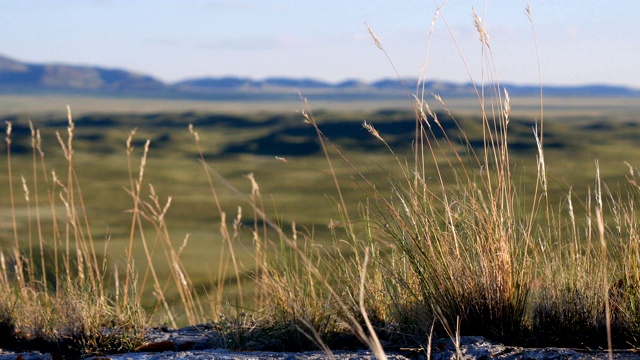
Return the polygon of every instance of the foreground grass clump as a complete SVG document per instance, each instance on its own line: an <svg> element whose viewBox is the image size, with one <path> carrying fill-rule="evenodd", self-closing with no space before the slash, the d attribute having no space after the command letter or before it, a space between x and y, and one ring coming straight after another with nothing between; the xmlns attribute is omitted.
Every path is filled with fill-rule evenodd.
<svg viewBox="0 0 640 360"><path fill-rule="evenodd" d="M124 287L118 283L118 272L111 273L105 254L101 257L97 255L73 164L73 134L74 124L70 112L67 142L57 135L68 163L67 180L63 182L55 172L47 173L39 131L31 127L33 159L32 164L33 176L30 183L22 176L22 202L18 201L13 181L11 148L12 124L7 122L7 147L9 200L13 232L13 247L4 242L0 254L0 331L3 335L0 341L0 348L20 350L36 350L70 358L94 354L131 351L142 344L147 322L144 312L140 306L135 284ZM28 232L19 233L17 223L20 216L24 216L29 223ZM52 239L45 238L43 228L46 224L51 226ZM126 268L129 277L135 275L132 268ZM43 221L46 212L52 212L47 217L52 223Z"/></svg>
<svg viewBox="0 0 640 360"><path fill-rule="evenodd" d="M3 287L3 295L0 301L4 315L1 324L3 336L0 345L3 349L38 351L68 358L74 358L88 355L132 351L141 345L145 330L145 317L140 308L133 308L126 312L118 314L115 305L100 303L106 299L92 296L92 293L84 289L74 289L62 290L56 295L47 295L44 291L38 294L35 290L24 288L22 294L17 294L15 288L9 289Z"/></svg>
<svg viewBox="0 0 640 360"><path fill-rule="evenodd" d="M511 107L509 94L496 82L476 87L483 135L481 146L471 141L459 125L458 137L452 139L423 96L415 96L416 130L411 161L399 156L372 124L365 122L362 126L389 149L389 155L397 160L400 177L389 174L390 184L383 187L329 143L311 114L303 113L304 119L317 131L336 189L335 205L340 221L334 222L334 249L316 249L313 238L302 244L279 231L280 241L289 249L294 259L264 266L265 282L261 284L272 307L273 317L292 324L320 345L332 342L331 329L340 328L351 332L372 349L381 348L380 336L386 344L421 345L427 352L434 336L456 338L460 335L479 335L513 344L611 348L637 346L639 318L638 235L638 170L630 166L629 180L614 192L603 183L597 160L593 187L579 197L570 189L558 197L551 197L544 144L544 112L532 130L537 149L533 182L515 176L509 141ZM353 169L365 199L355 220L353 204L345 204L341 183L334 170L332 151ZM492 53L479 18L476 25L488 53ZM433 99L448 108L437 94Z"/></svg>
<svg viewBox="0 0 640 360"><path fill-rule="evenodd" d="M293 237L279 231L281 249L287 249L264 267L262 287L271 311L268 316L305 332L310 340L330 347L337 343L334 331L348 332L372 348L380 338L389 346L421 345L426 351L434 337L456 337L460 335L481 335L510 344L534 346L568 346L594 348L622 348L637 345L640 315L638 214L639 171L630 166L627 184L622 184L615 193L602 182L597 161L594 167L594 185L582 201L571 188L564 196L551 198L541 130L535 126L533 136L538 144L537 171L532 188L522 187L523 181L513 174L508 138L510 107L508 94L499 92L490 99L497 115L493 118L484 115L485 142L483 147L474 147L464 136L459 142L433 133L443 132L438 117L424 102L417 102L415 161L411 164L388 149L398 161L401 177L389 176L389 191L357 168L336 148L324 144L330 173L333 165L329 152L334 150L340 160L352 165L365 199L356 219L343 199L340 180L334 175L337 192L335 204L340 220L332 222L334 247L319 246L312 237L293 230ZM364 128L384 143L384 135L366 122ZM326 140L311 114L304 117L317 131L320 138Z"/></svg>

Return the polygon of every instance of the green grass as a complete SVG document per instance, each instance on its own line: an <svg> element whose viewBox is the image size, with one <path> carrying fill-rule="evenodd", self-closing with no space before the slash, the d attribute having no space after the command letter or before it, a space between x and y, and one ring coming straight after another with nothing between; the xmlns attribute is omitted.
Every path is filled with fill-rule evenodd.
<svg viewBox="0 0 640 360"><path fill-rule="evenodd" d="M28 115L33 118L48 115L62 117L66 116L65 106L70 104L76 117L88 114L151 114L192 112L201 113L222 113L249 116L258 113L293 113L302 108L297 94L291 93L291 101L240 101L194 100L128 98L100 96L60 95L51 94L37 95L26 95L4 94L0 99L0 113ZM626 97L563 97L545 96L545 114L550 117L572 117L577 119L604 116L622 120L631 119L640 111L640 105ZM388 109L406 111L409 103L406 99L383 100L358 100L341 102L317 100L311 99L314 109L342 113L384 110ZM512 98L513 116L533 118L539 116L539 97L527 97ZM450 109L461 115L477 115L481 109L475 98L462 97L445 99ZM443 110L435 101L432 105L434 110Z"/></svg>
<svg viewBox="0 0 640 360"><path fill-rule="evenodd" d="M639 231L640 167L638 104L621 98L509 98L493 84L478 92L478 98L427 99L429 106L417 101L314 103L233 103L42 96L3 96L0 103L9 132L1 149L7 160L0 173L0 335L0 347L38 349L63 357L131 351L141 346L147 326L213 323L217 344L234 349L309 350L367 346L382 358L385 350L403 347L421 348L428 357L433 338L479 335L516 345L603 348L637 347L640 334L640 235ZM474 19L487 54L483 66L491 78L496 69L480 18ZM63 111L66 103L74 109L75 119ZM371 31L376 46L385 50Z"/></svg>
<svg viewBox="0 0 640 360"><path fill-rule="evenodd" d="M31 118L41 132L43 163L37 150L34 161L28 124L23 116L12 116L11 153L0 180L13 186L1 187L0 222L3 254L10 265L2 272L6 297L0 301L8 330L17 335L7 347L43 339L47 350L71 334L77 342L66 345L65 355L131 350L140 344L144 325L183 325L214 320L228 347L300 350L324 344L333 348L371 339L366 320L388 344L428 346L433 325L435 335L480 334L512 343L534 345L606 346L606 325L612 326L619 347L631 342L638 331L635 212L637 193L625 162L640 164L639 127L625 115L556 116L545 121L546 196L539 188L537 150L529 118L510 119L508 161L498 145L485 147L481 116L437 114L446 132L424 127L432 117L422 121L424 153L415 167L411 143L415 135L415 113L392 110L363 113L320 112L314 117L292 114L233 115L202 113L130 114L88 114L77 118L73 132L73 182L69 185L69 164L55 132L67 146L67 119L46 114ZM598 178L612 190L602 208L607 254L603 256L595 210L596 158L600 165ZM39 246L59 248L58 273L52 273L56 260L46 256L45 272L51 291L43 286ZM268 155L225 151L233 146L265 143ZM80 318L68 319L61 304L74 300L83 305ZM142 166L144 172L137 212L130 191ZM301 144L316 143L315 151L299 157L287 151ZM64 277L65 260L75 279L81 270L87 274L77 288ZM124 329L120 337L101 339L98 332L106 326ZM10 266L16 264L15 249L19 249L26 278L20 278ZM69 217L63 198L69 200L65 187L75 186L73 202L68 204L77 217ZM380 130L378 139L361 128L364 118ZM611 293L611 319L604 318L604 293ZM259 182L259 193L252 194L249 172ZM168 201L172 197L165 217L152 218ZM151 140L145 163L141 165L146 138ZM189 132L188 123L195 123L199 141ZM159 204L154 206L149 185L153 185ZM133 128L137 128L129 149L125 146ZM24 199L22 176L31 199ZM96 301L86 297L97 291L102 294ZM243 218L233 226L241 205ZM29 333L36 323L43 333ZM52 169L61 183L54 186ZM485 165L484 152L492 157ZM208 166L197 161L203 155ZM223 211L227 222L219 222ZM286 161L275 157L282 152Z"/></svg>

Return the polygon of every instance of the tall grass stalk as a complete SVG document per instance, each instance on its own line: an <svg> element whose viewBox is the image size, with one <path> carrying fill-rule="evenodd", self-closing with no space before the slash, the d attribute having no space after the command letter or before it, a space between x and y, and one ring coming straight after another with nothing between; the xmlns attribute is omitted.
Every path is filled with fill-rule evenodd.
<svg viewBox="0 0 640 360"><path fill-rule="evenodd" d="M229 261L233 262L233 267L235 274L239 298L239 307L244 309L244 303L245 299L242 288L243 288L239 267L237 262L234 247L234 243L240 238L240 229L242 218L242 209L239 205L237 215L232 226L233 232L230 232L227 224L226 213L222 208L212 174L205 160L204 154L200 142L200 138L198 133L194 128L193 124L189 124L189 132L193 136L197 151L200 163L202 164L207 181L217 212L220 217L220 233L222 237L223 243L219 249L217 278L215 283L216 293L211 305L213 310L213 318L217 318L217 314L219 314L223 303L223 296L225 288L225 279L227 274ZM256 264L255 272L255 276L259 277L261 272L260 269L264 264L260 239L257 235L257 227L258 217L256 216L254 222L254 240ZM251 174L248 177L252 183L252 189L251 198L254 205L256 197L259 196L259 189ZM260 293L258 300L257 309L262 308L263 298Z"/></svg>
<svg viewBox="0 0 640 360"><path fill-rule="evenodd" d="M166 215L169 210L172 198L168 196L167 201L163 204L153 185L149 184L149 200L143 200L142 193L145 172L149 150L150 141L146 140L139 167L137 180L130 174L130 182L133 186L128 192L134 203L132 214L132 229L127 256L127 267L131 273L125 279L125 288L131 281L131 276L136 273L132 260L133 243L138 236L144 251L144 255L147 262L144 274L140 284L133 285L145 290L148 277L151 277L153 292L157 299L157 305L150 317L154 317L157 309L162 308L162 312L172 326L177 328L178 324L175 313L165 294L170 284L177 292L180 300L181 308L179 312L184 313L188 324L193 325L204 322L202 306L193 289L193 285L180 258L181 254L188 242L188 234L184 239L182 245L178 248L174 247L166 222ZM158 276L155 266L154 254L159 244L169 268L170 279L162 279ZM151 247L147 235L147 224L153 229L153 243ZM130 155L133 151L131 143L134 132L132 132L127 142L127 154ZM132 169L131 161L128 169Z"/></svg>
<svg viewBox="0 0 640 360"><path fill-rule="evenodd" d="M0 346L7 348L14 346L27 347L65 357L75 357L108 351L129 351L141 344L146 326L146 319L137 298L129 299L128 303L118 303L119 297L114 295L107 283L109 267L106 249L100 258L94 246L88 215L73 162L73 141L74 123L69 109L66 141L57 133L58 140L67 163L67 180L61 179L52 171L53 181L49 178L41 145L40 133L30 122L32 155L31 176L21 175L25 202L15 200L11 189L10 204L14 234L14 243L10 250L5 249L6 243L0 253L0 312L2 316L0 323L3 333ZM12 169L11 150L11 123L7 123L7 158L10 189L14 180ZM25 208L24 225L18 222L17 211ZM42 203L40 180L45 182L46 203ZM50 225L52 238L46 241L44 228ZM65 216L61 217L55 209L62 205L65 209ZM46 223L43 219L48 206L51 220ZM63 237L60 233L60 221L65 231ZM42 170L42 177L38 173L39 166Z"/></svg>
<svg viewBox="0 0 640 360"><path fill-rule="evenodd" d="M332 222L336 244L346 245L348 255L322 250L308 251L310 245L291 243L292 253L280 255L282 259L298 254L309 272L300 271L295 261L285 261L278 267L271 265L267 285L272 303L289 304L289 313L282 304L281 317L305 316L305 325L309 317L331 319L323 308L323 302L339 294L341 305L337 313L357 322L346 321L355 333L373 328L388 338L409 333L413 341L429 341L431 332L424 324L435 323L436 334L457 337L463 334L481 335L516 343L550 344L558 341L582 347L590 343L606 344L609 349L633 338L638 328L636 260L637 232L636 197L624 197L638 186L631 178L631 187L615 198L611 195L610 208L605 210L599 172L596 176L598 187L581 204L580 213L574 206L575 192L572 188L557 210L552 206L544 149L544 103L542 97L540 120L532 130L537 148L535 189L518 189L509 148L509 131L511 120L510 94L500 85L487 32L481 18L474 11L474 20L484 52L483 63L488 79L477 84L470 75L476 91L483 134L482 146L474 146L451 112L444 106L458 132L458 141L450 137L438 113L432 111L424 94L412 95L417 122L412 166L391 148L373 124L365 121L363 127L389 149L403 177L391 180L390 193L385 192L327 139L309 111L302 112L303 120L313 126L320 141L336 189L339 221ZM366 236L355 231L355 222L347 207L329 149L355 171L368 205L360 213ZM377 305L363 303L363 291L376 295ZM313 268L328 269L319 280ZM368 28L376 46L384 51L382 44ZM383 281L374 278L379 270L388 275ZM373 274L364 287L365 273ZM445 105L440 96L434 95L434 100ZM365 269L370 260L375 269ZM529 6L526 15L533 22Z"/></svg>

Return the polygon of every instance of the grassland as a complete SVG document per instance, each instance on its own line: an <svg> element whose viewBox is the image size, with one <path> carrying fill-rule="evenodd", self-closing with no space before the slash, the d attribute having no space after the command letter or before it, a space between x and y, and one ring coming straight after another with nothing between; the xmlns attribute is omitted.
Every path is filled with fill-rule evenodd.
<svg viewBox="0 0 640 360"><path fill-rule="evenodd" d="M368 346L382 359L386 350L401 347L419 348L428 358L434 338L479 335L514 345L607 348L637 347L640 336L640 203L639 105L625 98L513 98L498 86L488 38L480 18L474 13L474 23L486 54L481 65L490 85L476 84L477 99L442 99L418 93L400 102L369 102L305 103L292 96L291 102L216 103L185 101L42 97L4 96L0 103L6 126L6 170L0 176L0 347L37 348L65 358L135 350L142 344L146 327L165 324L172 327L209 321L213 324L212 338L227 348L293 350ZM370 29L376 47L385 50Z"/></svg>
<svg viewBox="0 0 640 360"><path fill-rule="evenodd" d="M18 114L35 118L47 114L62 117L66 116L65 105L71 105L75 116L99 113L122 114L182 113L189 112L250 115L258 113L290 114L303 109L298 95L291 93L288 100L270 101L250 101L186 100L166 99L105 97L56 94L31 95L3 94L0 98L0 113L5 115ZM582 97L560 97L546 96L545 101L545 113L549 116L562 119L571 118L587 118L604 117L610 119L631 119L640 112L640 106L633 98L604 96ZM315 111L331 111L341 113L374 112L381 110L400 110L405 111L411 107L410 101L402 97L395 99L328 101L309 97ZM513 97L514 117L539 118L539 97ZM467 97L445 98L449 108L461 115L476 115L482 110L475 99ZM444 110L437 101L430 105L437 111Z"/></svg>
<svg viewBox="0 0 640 360"><path fill-rule="evenodd" d="M6 98L4 120L11 124L10 145L3 144L8 164L0 175L0 195L0 230L3 252L3 286L22 289L0 302L14 304L27 298L19 293L45 291L37 271L20 276L18 257L30 268L40 263L38 243L50 247L58 242L61 258L72 259L61 268L76 268L98 278L79 287L59 287L50 298L44 294L36 305L53 310L41 320L21 319L34 308L8 307L8 323L22 331L35 325L78 333L84 352L119 351L136 347L146 324L180 325L215 320L232 347L254 347L261 337L297 339L286 345L301 348L325 343L336 347L347 332L367 343L366 319L389 343L427 346L433 328L439 336L474 333L518 343L583 345L606 343L603 324L614 324L616 346L623 346L636 335L636 227L637 173L624 164L640 165L640 124L633 104L625 99L547 99L544 129L545 191L541 191L540 154L534 135L536 104L530 99L513 99L508 128L508 154L487 131L497 136L507 127L500 116L490 126L469 100L452 116L443 111L418 119L422 136L416 143L416 113L398 106L343 104L309 114L297 112L304 104L223 104L89 99L73 119L71 132L66 114L55 108L58 100L40 102L28 112L10 112L23 98ZM51 320L70 298L88 306L79 311L87 316L68 326ZM127 334L124 345L94 330L109 323ZM611 192L608 206L595 207L599 183ZM109 316L102 319L91 306L94 291L105 294L95 306ZM40 132L40 142L34 152L29 119ZM598 247L601 234L606 234L608 255ZM598 212L606 225L601 233L596 226ZM421 144L425 152L416 157L414 144ZM82 256L66 256L85 245ZM73 163L67 153L72 135ZM260 189L253 186L247 174L252 174ZM69 294L63 303L55 293ZM365 120L377 130L362 128ZM61 183L53 182L52 169ZM171 197L166 214L160 215Z"/></svg>

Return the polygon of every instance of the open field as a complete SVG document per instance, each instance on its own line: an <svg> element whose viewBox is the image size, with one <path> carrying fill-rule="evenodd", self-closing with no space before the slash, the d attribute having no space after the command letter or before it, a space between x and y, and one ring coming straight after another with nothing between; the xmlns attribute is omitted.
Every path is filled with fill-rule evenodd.
<svg viewBox="0 0 640 360"><path fill-rule="evenodd" d="M547 228L581 242L590 260L596 258L589 229L569 231L568 213L578 224L595 223L592 203L598 178L610 189L612 206L600 210L613 232L621 213L614 199L636 199L627 163L640 167L640 108L627 99L545 99L544 144L548 190L543 199L539 185L539 152L534 135L537 103L531 99L514 99L508 127L508 158L487 144L487 128L472 102L447 101L455 117L440 111L420 142L426 155L418 155L422 193L405 215L389 215L387 207L400 206L404 194L415 191L407 180L414 165L416 117L408 102L368 104L310 104L314 111L313 121L298 111L303 103L249 104L117 99L45 98L34 107L32 98L3 96L0 106L12 127L10 153L0 176L0 194L0 235L3 248L9 255L17 239L25 251L38 250L34 244L70 239L69 233L83 233L98 258L107 257L108 268L119 268L123 282L129 251L139 273L140 301L155 322L183 324L215 318L224 308L264 312L264 296L291 300L290 307L303 319L309 311L321 314L312 324L330 324L323 330L330 334L335 324L316 308L332 297L324 291L298 283L308 267L286 238L297 238L304 254L339 283L359 282L364 255L379 255L371 266L372 292L366 309L379 318L376 326L383 326L385 316L399 316L379 307L383 280L384 260L399 257L419 267L403 268L407 289L390 291L417 291L406 299L420 301L434 290L410 283L410 273L426 271L420 261L400 252L406 244L391 245L405 234L422 229L409 227L405 221L430 218L424 229L442 228L445 235L455 203L468 203L470 210L455 210L460 233L478 234L482 203L467 187L498 187L506 181L497 174L486 175L478 164L487 161L510 174L508 205L517 228L538 224L527 231L545 246L560 246L559 259L529 245L510 250L543 264L525 279L532 290L554 269L566 250ZM191 289L200 294L206 310L192 318L180 307L184 305L183 288L169 284L177 266L188 275ZM306 299L284 294L264 293L254 285L263 273L273 276L270 290L300 287ZM78 190L73 195L81 221L55 229L68 218L69 178ZM28 119L40 130L44 164L33 149ZM158 290L163 287L168 304L176 309L170 316L159 305ZM75 127L70 134L64 106L57 103L71 103ZM552 311L562 306L562 293L549 292ZM384 143L362 127L364 119L375 127ZM73 170L65 153L72 133ZM505 323L490 329L491 334L504 337ZM142 165L145 173L137 196L135 186ZM356 297L346 286L343 293L357 304ZM489 255L466 254L468 262ZM249 174L259 183L259 194L251 185ZM137 213L148 221L138 223L131 216ZM150 263L161 285L153 284ZM453 196L451 201L440 198L439 191ZM310 301L311 310L301 308L300 302ZM581 286L589 279L567 280ZM190 123L198 134L198 142L189 130ZM324 257L343 263L321 263ZM257 213L263 209L272 224ZM492 130L499 134L502 125L498 122ZM594 267L594 279L604 276ZM166 213L157 218L171 197ZM547 326L546 319L530 326ZM439 232L415 235L438 237ZM546 210L532 211L546 202ZM462 172L467 173L469 184L463 182ZM332 159L329 164L324 154L325 148ZM147 156L144 151L146 140L150 140ZM214 194L207 175L213 176ZM53 169L61 185L53 182ZM500 160L483 160L485 154ZM469 331L479 330L467 321ZM314 123L325 137L318 137ZM505 266L491 262L488 268ZM235 224L240 205L242 216ZM616 283L616 272L608 282ZM1 151L8 156L6 143ZM227 216L222 223L220 210Z"/></svg>
<svg viewBox="0 0 640 360"><path fill-rule="evenodd" d="M217 230L219 221L211 197L206 195L208 186L188 125L193 123L199 134L206 161L241 192L247 194L251 189L246 174L253 173L266 200L269 212L285 223L293 222L314 232L318 240L328 237L327 225L337 216L334 206L336 192L313 129L303 122L302 116L291 110L282 115L274 113L161 112L162 102L154 102L149 105L135 101L130 104L143 113L124 112L74 115L76 124L74 140L76 170L96 239L111 238L111 253L116 257L129 236L131 199L124 189L129 183L125 143L132 129L136 128L133 159L139 161L145 140L151 140L145 180L153 185L161 198L172 197L172 204L167 216L173 238L180 239L190 233L190 245L184 250L191 277L198 282L206 282L217 263L216 253L221 241ZM566 100L568 108L558 108L546 125L547 173L553 185L550 191L557 197L564 196L570 187L583 198L594 181L595 171L594 160L600 160L602 178L611 184L624 183L627 169L623 162L640 164L640 144L634 140L640 137L640 125L624 112L606 115L590 110L584 116L576 118L574 101ZM372 111L368 108L347 113L319 111L316 116L320 127L332 143L344 152L351 163L383 188L389 176L399 177L397 165L382 144L368 134L361 126L363 119L373 123L398 153L410 158L415 116L410 112L399 110ZM535 159L537 151L532 133L533 119L518 118L511 125L512 162L522 188L534 188L533 174L536 170ZM41 129L48 169L64 173L66 164L55 133L65 134L66 116L48 113L30 116L36 127ZM27 116L5 117L13 122L13 172L29 180L33 172ZM343 182L347 202L355 204L364 200L357 186L353 169L343 161L336 159L336 172ZM467 115L459 118L471 140L479 144L482 140L479 118ZM242 202L242 198L223 188L219 191L224 209L231 217ZM4 203L0 224L5 240L10 238L11 226L8 203ZM248 243L238 245L244 267L251 268L252 257L243 251L242 246L252 247L248 238ZM173 110L187 105L180 101L168 104ZM27 226L27 215L18 218L21 229ZM19 190L22 186L16 176L13 186ZM608 99L612 107L624 100ZM9 197L5 186L1 195L5 200ZM262 104L250 104L262 110ZM8 181L4 172L1 181Z"/></svg>
<svg viewBox="0 0 640 360"><path fill-rule="evenodd" d="M251 114L262 112L282 114L296 112L303 107L298 95L293 93L288 96L289 100L271 101L241 101L182 100L170 99L117 98L70 95L0 95L0 115L20 114L34 116L45 114L54 114L58 116L66 116L65 106L70 105L76 116L92 113L117 113L121 114L201 112L240 114ZM563 118L567 117L596 116L631 118L640 112L640 104L635 98L621 97L591 97L587 98L555 97L545 97L545 115ZM407 110L412 106L408 100L400 95L398 99L384 100L377 99L369 101L363 100L328 101L314 99L312 95L309 99L315 111L325 110L336 112L373 112L384 109ZM512 102L514 116L539 117L539 97L513 97ZM481 111L477 99L464 97L444 99L451 110L457 114L476 115ZM427 98L434 110L442 110L442 106L432 99Z"/></svg>

